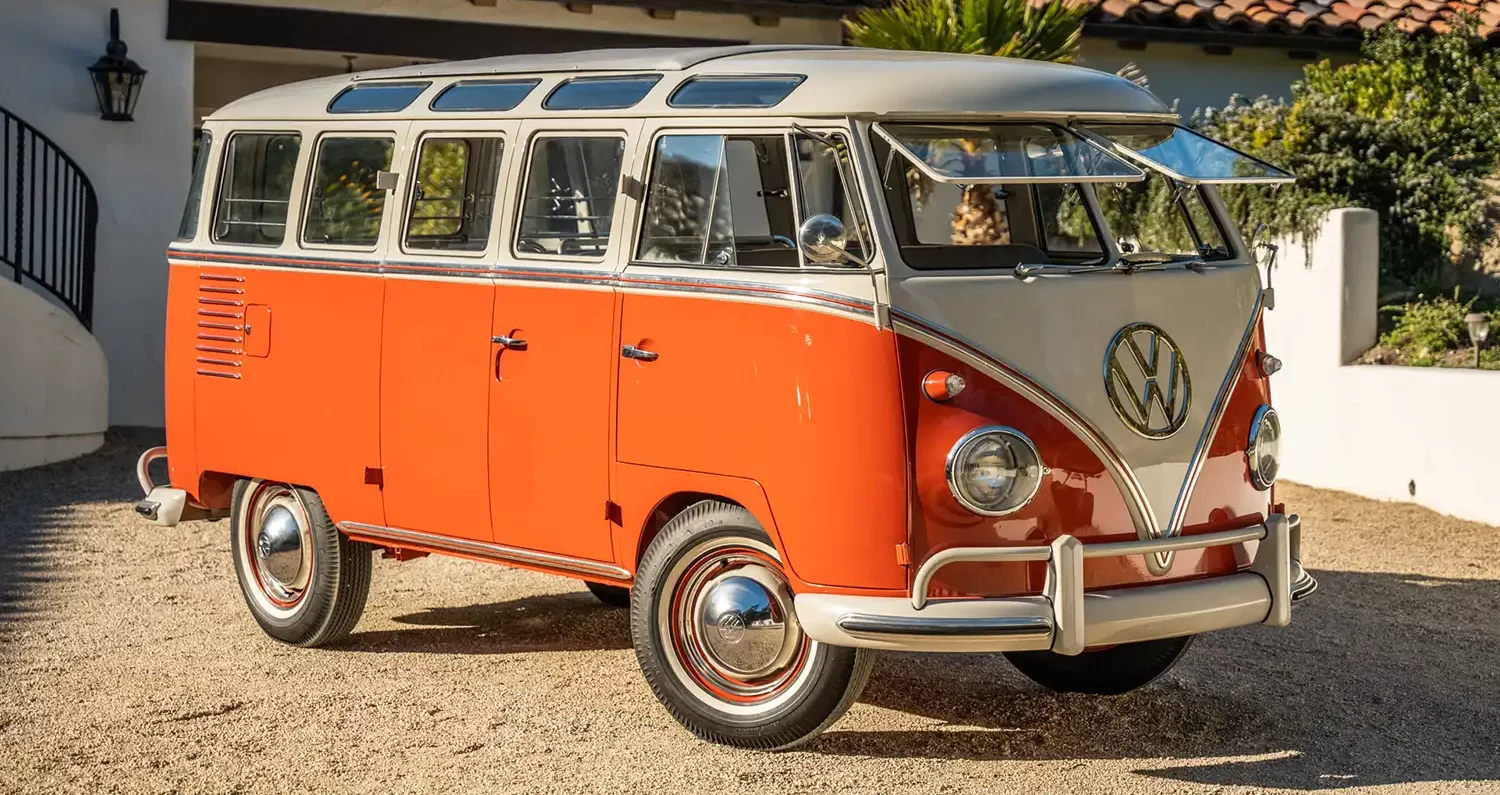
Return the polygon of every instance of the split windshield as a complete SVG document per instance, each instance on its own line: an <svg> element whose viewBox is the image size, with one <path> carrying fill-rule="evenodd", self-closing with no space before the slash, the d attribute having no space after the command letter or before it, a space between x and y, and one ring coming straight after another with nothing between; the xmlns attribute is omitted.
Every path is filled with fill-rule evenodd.
<svg viewBox="0 0 1500 795"><path fill-rule="evenodd" d="M872 138L895 233L905 262L918 269L1012 268L1018 265L1100 265L1109 260L1109 239L1125 261L1136 264L1225 259L1231 255L1225 237L1196 181L1268 181L1286 173L1192 133L1169 125L1101 126L1079 130L1041 123L980 125L875 125ZM1157 159L1183 169L1179 172L1209 177L1190 181L1168 176Z"/></svg>

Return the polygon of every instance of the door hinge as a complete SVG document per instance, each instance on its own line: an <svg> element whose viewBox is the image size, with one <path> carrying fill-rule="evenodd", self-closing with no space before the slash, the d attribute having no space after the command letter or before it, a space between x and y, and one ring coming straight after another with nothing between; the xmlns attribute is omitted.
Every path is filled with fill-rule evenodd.
<svg viewBox="0 0 1500 795"><path fill-rule="evenodd" d="M910 566L910 550L908 544L904 543L896 544L896 558L899 565L906 566Z"/></svg>
<svg viewBox="0 0 1500 795"><path fill-rule="evenodd" d="M383 468L379 467L366 467L364 470L364 483L367 485L373 485L383 489Z"/></svg>
<svg viewBox="0 0 1500 795"><path fill-rule="evenodd" d="M620 505L611 501L606 501L605 506L605 520L616 525L623 526L623 520L622 509Z"/></svg>

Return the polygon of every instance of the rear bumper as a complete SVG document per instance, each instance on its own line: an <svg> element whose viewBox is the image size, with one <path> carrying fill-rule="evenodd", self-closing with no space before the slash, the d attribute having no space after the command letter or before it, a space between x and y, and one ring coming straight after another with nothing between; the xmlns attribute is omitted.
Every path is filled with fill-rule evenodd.
<svg viewBox="0 0 1500 795"><path fill-rule="evenodd" d="M167 448L155 447L147 450L139 457L136 468L136 475L145 497L135 505L135 512L146 520L163 527L172 527L182 521L203 520L215 520L227 515L227 511L210 510L193 502L184 490L167 486L158 486L153 483L149 471L150 462L167 457Z"/></svg>
<svg viewBox="0 0 1500 795"><path fill-rule="evenodd" d="M1290 622L1291 604L1311 594L1318 585L1300 564L1300 522L1296 516L1272 515L1262 526L1195 536L1085 545L1072 536L1062 536L1047 547L961 548L935 553L916 573L912 598L801 594L794 600L799 623L812 639L834 645L896 650L975 652L1049 650L1074 656L1088 647L1181 636L1258 623L1283 626ZM1087 592L1083 588L1083 561L1088 558L1163 553L1246 542L1261 540L1251 567L1238 573L1199 580ZM1048 573L1043 595L992 599L927 600L927 585L940 567L959 561L1029 561L1047 561Z"/></svg>

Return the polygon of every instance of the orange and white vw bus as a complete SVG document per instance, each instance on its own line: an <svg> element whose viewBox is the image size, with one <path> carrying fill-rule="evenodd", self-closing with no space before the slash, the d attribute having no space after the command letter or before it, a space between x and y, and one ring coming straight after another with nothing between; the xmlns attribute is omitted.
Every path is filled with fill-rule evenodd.
<svg viewBox="0 0 1500 795"><path fill-rule="evenodd" d="M731 745L782 749L815 737L858 698L875 650L1002 652L1026 675L1051 689L1107 694L1138 688L1171 667L1198 633L1249 624L1283 625L1315 583L1299 563L1299 523L1273 496L1280 426L1268 398L1277 360L1264 350L1260 315L1272 305L1255 258L1216 193L1216 183L1289 181L1291 175L1192 133L1148 90L1095 70L1003 59L835 48L765 46L508 57L344 75L268 90L227 106L208 119L195 185L170 261L166 366L168 444L141 456L142 515L159 524L228 516L237 578L252 616L272 638L304 647L332 643L356 627L371 579L373 549L404 560L434 552L579 578L604 602L629 608L634 645L652 692L697 736ZM154 484L148 464L166 455L171 485Z"/></svg>

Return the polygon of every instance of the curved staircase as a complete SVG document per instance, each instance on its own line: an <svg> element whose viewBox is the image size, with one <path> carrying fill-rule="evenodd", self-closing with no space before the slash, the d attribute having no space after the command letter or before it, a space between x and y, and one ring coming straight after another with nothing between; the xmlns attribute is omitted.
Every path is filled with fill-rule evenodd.
<svg viewBox="0 0 1500 795"><path fill-rule="evenodd" d="M99 448L107 428L108 380L105 356L91 332L98 204L94 188L77 163L42 133L4 108L0 108L0 471L23 468L71 458Z"/></svg>

